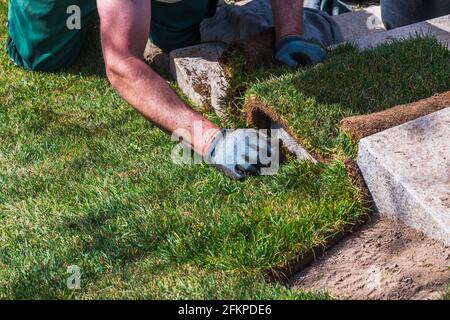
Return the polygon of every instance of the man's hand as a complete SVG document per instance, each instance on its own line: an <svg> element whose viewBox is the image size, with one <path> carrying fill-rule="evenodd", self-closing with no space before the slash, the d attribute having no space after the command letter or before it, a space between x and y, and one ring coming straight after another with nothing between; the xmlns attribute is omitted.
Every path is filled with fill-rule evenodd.
<svg viewBox="0 0 450 320"><path fill-rule="evenodd" d="M275 53L275 57L277 61L281 63L290 67L300 67L308 65L314 65L323 62L327 58L327 54L325 50L320 46L316 44L306 41L302 37L298 36L288 36L279 41L276 46Z"/></svg>
<svg viewBox="0 0 450 320"><path fill-rule="evenodd" d="M227 176L233 179L243 179L246 174L259 175L261 167L270 166L272 153L269 137L262 133L252 129L239 129L237 130L224 130L220 132L215 136L208 149L205 156L205 161L210 164L214 165Z"/></svg>

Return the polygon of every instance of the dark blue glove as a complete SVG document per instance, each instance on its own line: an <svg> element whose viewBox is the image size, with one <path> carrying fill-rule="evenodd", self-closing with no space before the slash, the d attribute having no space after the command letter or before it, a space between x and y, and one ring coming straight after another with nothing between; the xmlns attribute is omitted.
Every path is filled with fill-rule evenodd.
<svg viewBox="0 0 450 320"><path fill-rule="evenodd" d="M281 63L290 67L299 67L309 65L314 65L323 62L327 57L327 53L321 46L307 41L299 36L288 36L279 41L275 49L275 57L277 61Z"/></svg>
<svg viewBox="0 0 450 320"><path fill-rule="evenodd" d="M270 165L271 149L270 142L268 136L252 129L239 129L237 130L224 130L218 133L211 143L206 153L205 160L208 163L214 165L227 176L235 180L244 178L246 174L259 175L261 167Z"/></svg>

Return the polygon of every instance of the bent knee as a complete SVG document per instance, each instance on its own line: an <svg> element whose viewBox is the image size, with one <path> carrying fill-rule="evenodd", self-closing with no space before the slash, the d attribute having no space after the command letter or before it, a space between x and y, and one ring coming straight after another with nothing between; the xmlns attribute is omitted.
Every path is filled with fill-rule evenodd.
<svg viewBox="0 0 450 320"><path fill-rule="evenodd" d="M17 46L13 40L14 39L9 38L7 46L7 54L13 63L27 70L46 72L54 71L68 67L74 62L78 55L79 50L76 52L60 50L56 51L47 50L38 46L34 46L30 44L22 44L22 46Z"/></svg>

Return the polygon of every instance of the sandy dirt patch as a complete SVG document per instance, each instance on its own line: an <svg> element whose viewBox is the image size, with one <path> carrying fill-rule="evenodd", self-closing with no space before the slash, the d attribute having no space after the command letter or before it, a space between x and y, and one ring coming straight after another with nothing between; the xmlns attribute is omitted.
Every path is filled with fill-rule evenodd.
<svg viewBox="0 0 450 320"><path fill-rule="evenodd" d="M440 297L442 288L450 282L450 248L439 242L428 238L423 234L408 227L399 222L383 218L375 217L359 231L342 241L305 269L292 278L291 285L297 288L315 291L327 291L337 298L368 299L435 299Z"/></svg>

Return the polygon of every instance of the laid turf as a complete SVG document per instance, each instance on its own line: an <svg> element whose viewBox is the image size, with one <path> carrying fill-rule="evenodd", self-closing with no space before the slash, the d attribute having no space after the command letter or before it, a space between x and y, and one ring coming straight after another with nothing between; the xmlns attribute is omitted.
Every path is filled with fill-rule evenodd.
<svg viewBox="0 0 450 320"><path fill-rule="evenodd" d="M104 75L97 38L91 36L79 62L69 70L53 74L26 72L11 64L2 50L0 58L0 298L280 298L304 299L325 297L287 289L282 285L269 283L264 280L267 270L275 269L318 246L366 213L360 193L352 184L340 159L326 165L313 165L290 160L275 177L248 178L245 182L232 182L214 169L205 165L177 166L169 159L174 144L166 135L143 119L113 91ZM66 288L67 267L75 265L81 268L81 290L73 291ZM6 0L0 0L0 43L6 42Z"/></svg>
<svg viewBox="0 0 450 320"><path fill-rule="evenodd" d="M433 38L419 37L407 41L397 42L361 52L351 45L344 45L333 51L327 63L308 69L260 81L250 85L247 95L256 97L274 111L308 149L320 155L328 155L345 146L344 138L338 132L337 125L341 119L350 116L377 112L397 105L416 101L450 89L450 52Z"/></svg>

